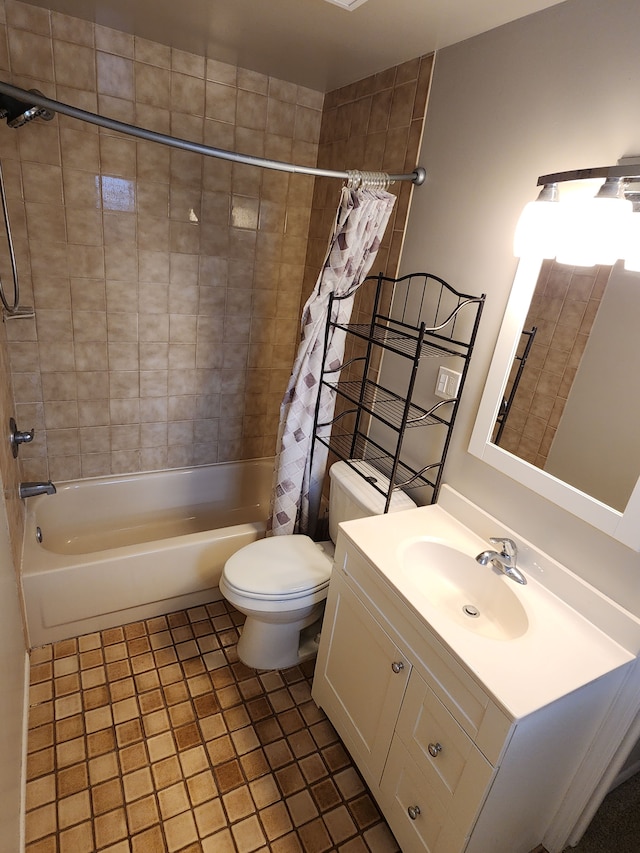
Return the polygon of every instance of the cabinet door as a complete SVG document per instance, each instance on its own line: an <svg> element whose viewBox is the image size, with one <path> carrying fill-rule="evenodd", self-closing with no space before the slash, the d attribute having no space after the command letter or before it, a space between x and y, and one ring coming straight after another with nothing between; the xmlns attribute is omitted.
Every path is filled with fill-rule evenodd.
<svg viewBox="0 0 640 853"><path fill-rule="evenodd" d="M313 697L326 712L369 783L378 784L387 755L411 667L407 659L353 592L339 577L331 580L333 591L328 600L314 681Z"/></svg>

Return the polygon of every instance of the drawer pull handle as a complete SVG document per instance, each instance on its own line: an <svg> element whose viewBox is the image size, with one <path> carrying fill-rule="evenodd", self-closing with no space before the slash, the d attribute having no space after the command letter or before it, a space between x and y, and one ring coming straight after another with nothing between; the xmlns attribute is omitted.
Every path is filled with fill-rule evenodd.
<svg viewBox="0 0 640 853"><path fill-rule="evenodd" d="M404 664L401 660L397 662L393 662L391 666L393 672L397 674L401 672L404 668Z"/></svg>
<svg viewBox="0 0 640 853"><path fill-rule="evenodd" d="M416 820L421 813L419 806L415 805L417 806L412 806L408 807L408 814L411 820Z"/></svg>
<svg viewBox="0 0 640 853"><path fill-rule="evenodd" d="M442 745L439 743L429 743L428 748L429 754L435 759L442 750Z"/></svg>

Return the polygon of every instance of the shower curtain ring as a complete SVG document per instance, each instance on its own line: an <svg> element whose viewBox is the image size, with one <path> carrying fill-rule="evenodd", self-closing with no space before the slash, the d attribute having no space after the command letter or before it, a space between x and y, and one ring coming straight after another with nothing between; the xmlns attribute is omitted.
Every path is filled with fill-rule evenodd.
<svg viewBox="0 0 640 853"><path fill-rule="evenodd" d="M347 184L347 189L358 189L362 187L363 181L363 173L357 170L348 170L347 173L348 177Z"/></svg>
<svg viewBox="0 0 640 853"><path fill-rule="evenodd" d="M380 172L353 170L347 170L347 176L346 187L349 189L378 189L387 190L392 183L387 172Z"/></svg>

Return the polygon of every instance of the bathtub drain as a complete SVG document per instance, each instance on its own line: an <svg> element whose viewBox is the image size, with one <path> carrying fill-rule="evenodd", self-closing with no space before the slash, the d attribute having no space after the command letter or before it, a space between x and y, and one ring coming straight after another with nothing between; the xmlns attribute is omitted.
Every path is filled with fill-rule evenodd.
<svg viewBox="0 0 640 853"><path fill-rule="evenodd" d="M466 615L474 618L479 617L480 611L474 606L470 604L466 604L461 608Z"/></svg>

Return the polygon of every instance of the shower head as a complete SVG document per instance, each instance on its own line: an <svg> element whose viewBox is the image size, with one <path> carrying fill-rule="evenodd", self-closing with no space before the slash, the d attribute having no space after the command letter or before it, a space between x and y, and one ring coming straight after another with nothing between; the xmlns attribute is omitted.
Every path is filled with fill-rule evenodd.
<svg viewBox="0 0 640 853"><path fill-rule="evenodd" d="M4 94L0 94L0 118L6 118L8 126L13 128L17 128L36 118L41 118L48 121L53 120L55 113L44 108L26 103ZM36 89L31 89L30 91L37 95L43 95Z"/></svg>

